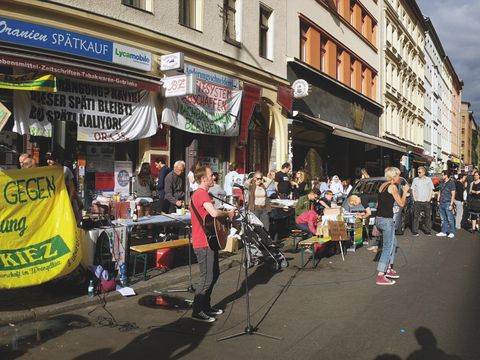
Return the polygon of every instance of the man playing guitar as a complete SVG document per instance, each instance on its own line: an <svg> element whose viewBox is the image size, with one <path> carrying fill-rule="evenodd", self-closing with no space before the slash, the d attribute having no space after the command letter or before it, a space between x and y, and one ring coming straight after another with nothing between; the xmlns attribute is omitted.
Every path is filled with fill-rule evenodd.
<svg viewBox="0 0 480 360"><path fill-rule="evenodd" d="M198 189L194 192L191 198L192 203L190 207L191 213L193 249L197 258L200 271L200 278L196 288L194 297L192 318L193 320L210 323L216 320L214 316L222 314L224 310L212 308L210 303L212 290L219 276L219 269L218 250L209 247L203 224L199 220L195 213L195 209L201 219L204 220L208 213L214 218L229 217L231 220L235 214L235 210L225 211L219 210L214 207L212 199L208 193L208 191L214 184L213 174L211 168L207 166L201 166L195 170L194 176L195 180L199 185Z"/></svg>

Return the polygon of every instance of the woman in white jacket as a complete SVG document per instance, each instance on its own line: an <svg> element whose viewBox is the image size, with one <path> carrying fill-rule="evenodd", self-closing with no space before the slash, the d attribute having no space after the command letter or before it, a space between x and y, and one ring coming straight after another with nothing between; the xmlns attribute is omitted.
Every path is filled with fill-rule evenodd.
<svg viewBox="0 0 480 360"><path fill-rule="evenodd" d="M342 196L343 192L343 186L338 176L339 175L334 175L330 184L330 187L329 187L332 192L334 196L334 200L335 202L337 198Z"/></svg>

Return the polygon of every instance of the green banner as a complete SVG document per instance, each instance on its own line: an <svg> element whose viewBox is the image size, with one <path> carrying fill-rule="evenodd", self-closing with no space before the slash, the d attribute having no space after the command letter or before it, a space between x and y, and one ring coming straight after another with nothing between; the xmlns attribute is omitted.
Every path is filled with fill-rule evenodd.
<svg viewBox="0 0 480 360"><path fill-rule="evenodd" d="M0 88L15 90L26 91L54 92L57 92L56 79L55 75L45 75L34 79L35 74L13 75L0 74Z"/></svg>

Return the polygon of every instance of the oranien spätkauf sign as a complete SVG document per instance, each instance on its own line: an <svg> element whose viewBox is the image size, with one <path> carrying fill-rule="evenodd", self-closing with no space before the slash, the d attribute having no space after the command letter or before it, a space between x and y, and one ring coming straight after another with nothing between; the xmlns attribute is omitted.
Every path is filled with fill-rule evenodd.
<svg viewBox="0 0 480 360"><path fill-rule="evenodd" d="M74 32L42 25L1 17L0 18L0 42L5 42L70 54L82 57L118 64L150 72L152 63L152 56L150 52L105 40Z"/></svg>
<svg viewBox="0 0 480 360"><path fill-rule="evenodd" d="M77 267L81 259L81 248L75 220L68 193L64 183L63 166L51 166L26 169L0 171L0 288L17 288L41 284L54 278L68 274Z"/></svg>
<svg viewBox="0 0 480 360"><path fill-rule="evenodd" d="M14 126L13 131L23 135L43 136L50 137L52 129L52 121L59 120L76 121L78 125L77 137L78 141L104 142L121 142L135 140L152 136L157 132L157 115L154 103L154 94L146 90L133 90L117 87L105 87L87 82L81 82L57 77L57 93L27 92L14 91Z"/></svg>

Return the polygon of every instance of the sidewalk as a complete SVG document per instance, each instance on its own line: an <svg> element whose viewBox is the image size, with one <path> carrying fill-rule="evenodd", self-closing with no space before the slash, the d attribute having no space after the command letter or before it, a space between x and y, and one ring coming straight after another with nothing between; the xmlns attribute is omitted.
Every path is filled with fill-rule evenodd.
<svg viewBox="0 0 480 360"><path fill-rule="evenodd" d="M68 284L68 286L54 286L50 284L27 288L7 290L0 290L0 327L9 323L16 323L24 321L42 318L56 314L62 313L101 303L103 301L102 297L98 296L91 298L86 295L87 289L82 283L81 287L74 284ZM145 281L143 279L130 286L134 289L137 295L163 289L172 288L183 285L189 280L189 267L188 265L178 267L164 273L159 274L150 278ZM220 272L225 271L233 266L240 264L241 260L241 251L237 254L231 255L220 259ZM122 295L116 291L105 294L105 300L109 302L122 299ZM198 267L196 263L192 265L192 281L195 282L198 277Z"/></svg>

